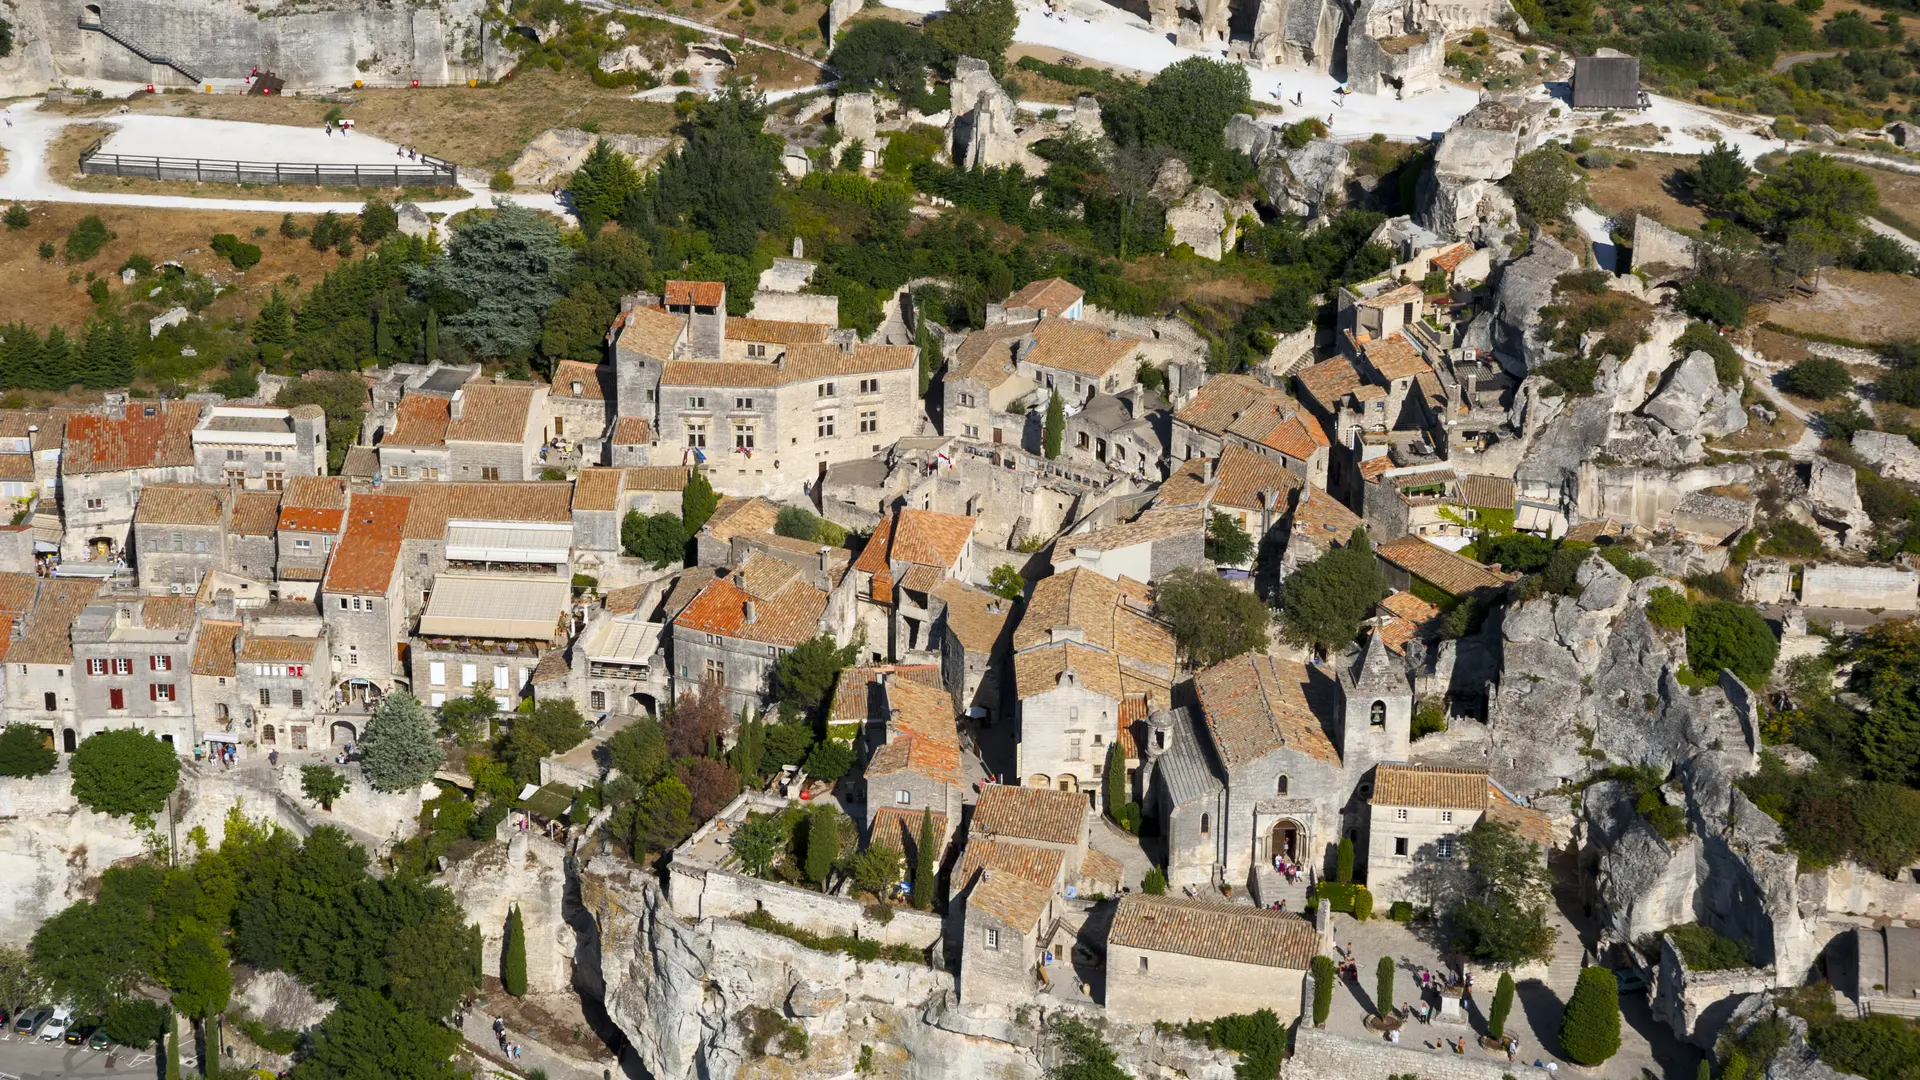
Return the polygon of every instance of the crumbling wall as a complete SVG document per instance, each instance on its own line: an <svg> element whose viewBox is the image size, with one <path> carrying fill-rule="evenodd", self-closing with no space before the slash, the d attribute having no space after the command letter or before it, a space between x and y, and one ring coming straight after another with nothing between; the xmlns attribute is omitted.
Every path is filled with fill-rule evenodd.
<svg viewBox="0 0 1920 1080"><path fill-rule="evenodd" d="M684 919L739 918L758 910L785 923L825 936L843 935L925 949L939 940L943 921L933 914L895 907L890 920L883 923L868 916L865 907L858 901L717 869L689 866L678 860L670 867L669 894L674 912Z"/></svg>

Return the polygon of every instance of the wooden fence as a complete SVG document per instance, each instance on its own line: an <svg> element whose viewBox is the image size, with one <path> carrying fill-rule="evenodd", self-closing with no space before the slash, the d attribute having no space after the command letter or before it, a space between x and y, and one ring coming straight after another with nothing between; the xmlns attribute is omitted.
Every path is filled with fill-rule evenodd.
<svg viewBox="0 0 1920 1080"><path fill-rule="evenodd" d="M214 183L291 184L338 187L458 187L457 167L451 163L423 156L416 162L391 165L361 164L272 163L117 155L100 152L103 139L92 144L79 156L82 174Z"/></svg>

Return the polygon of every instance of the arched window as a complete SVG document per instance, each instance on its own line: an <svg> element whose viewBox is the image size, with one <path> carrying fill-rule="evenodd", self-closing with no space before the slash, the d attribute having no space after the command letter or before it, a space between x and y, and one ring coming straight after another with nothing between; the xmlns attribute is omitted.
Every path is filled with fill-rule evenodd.
<svg viewBox="0 0 1920 1080"><path fill-rule="evenodd" d="M1387 708L1385 702L1377 699L1370 707L1369 722L1371 726L1385 726Z"/></svg>
<svg viewBox="0 0 1920 1080"><path fill-rule="evenodd" d="M1200 830L1204 836L1210 832L1210 814L1203 814L1201 819Z"/></svg>
<svg viewBox="0 0 1920 1080"><path fill-rule="evenodd" d="M1276 784L1276 795L1286 796L1289 792L1289 777L1283 774L1278 777Z"/></svg>

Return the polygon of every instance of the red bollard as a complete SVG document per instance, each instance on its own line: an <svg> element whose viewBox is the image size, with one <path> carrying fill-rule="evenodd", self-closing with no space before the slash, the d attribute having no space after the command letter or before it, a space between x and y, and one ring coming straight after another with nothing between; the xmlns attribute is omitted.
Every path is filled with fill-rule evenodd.
<svg viewBox="0 0 1920 1080"><path fill-rule="evenodd" d="M421 85L418 79L412 79L411 84L412 88L417 88Z"/></svg>

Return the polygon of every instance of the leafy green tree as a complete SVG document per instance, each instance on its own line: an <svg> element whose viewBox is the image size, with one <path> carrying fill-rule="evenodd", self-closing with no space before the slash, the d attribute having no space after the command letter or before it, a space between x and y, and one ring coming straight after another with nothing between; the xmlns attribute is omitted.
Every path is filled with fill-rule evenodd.
<svg viewBox="0 0 1920 1080"><path fill-rule="evenodd" d="M574 250L563 242L557 227L550 217L502 201L494 215L477 220L453 232L445 258L409 272L409 278L420 295L452 298L457 309L443 314L442 324L482 358L519 358L531 354L540 339L542 316L562 295L559 284L573 266Z"/></svg>
<svg viewBox="0 0 1920 1080"><path fill-rule="evenodd" d="M406 691L392 691L376 705L359 742L362 766L369 783L377 790L392 792L415 788L430 778L442 762L443 756L436 742L435 726L418 700Z"/></svg>
<svg viewBox="0 0 1920 1080"><path fill-rule="evenodd" d="M1466 955L1484 963L1511 965L1548 957L1556 934L1545 918L1552 881L1536 844L1514 832L1510 823L1484 818L1458 839L1465 852L1467 869L1458 900L1450 914L1458 930L1457 943Z"/></svg>
<svg viewBox="0 0 1920 1080"><path fill-rule="evenodd" d="M1384 1018L1390 1014L1394 1007L1395 961L1391 955L1382 955L1376 966L1375 1014Z"/></svg>
<svg viewBox="0 0 1920 1080"><path fill-rule="evenodd" d="M1496 1041L1502 1040L1505 1035L1505 1025L1511 1011L1515 995L1515 984L1510 972L1503 971L1495 990L1488 1016L1488 1037Z"/></svg>
<svg viewBox="0 0 1920 1080"><path fill-rule="evenodd" d="M805 768L808 776L830 783L834 782L849 774L855 763L855 754L850 746L838 740L828 739L814 744L806 757Z"/></svg>
<svg viewBox="0 0 1920 1080"><path fill-rule="evenodd" d="M664 772L668 762L667 742L664 730L658 722L650 718L640 717L615 733L606 743L608 764L622 775L633 779L641 784L649 784Z"/></svg>
<svg viewBox="0 0 1920 1080"><path fill-rule="evenodd" d="M748 821L734 830L729 843L732 850L750 874L764 878L770 874L774 858L788 843L792 829L786 814L757 814L750 816Z"/></svg>
<svg viewBox="0 0 1920 1080"><path fill-rule="evenodd" d="M797 713L811 717L818 716L827 704L842 670L853 664L857 656L857 642L842 647L829 635L822 634L811 638L790 650L777 661L773 674L773 690L777 700Z"/></svg>
<svg viewBox="0 0 1920 1080"><path fill-rule="evenodd" d="M1155 866L1149 868L1143 877L1142 892L1148 895L1165 895L1168 883L1164 872L1159 867Z"/></svg>
<svg viewBox="0 0 1920 1080"><path fill-rule="evenodd" d="M379 198L373 198L365 202L359 215L357 230L360 240L369 245L376 245L396 234L399 229L398 211L395 206Z"/></svg>
<svg viewBox="0 0 1920 1080"><path fill-rule="evenodd" d="M990 591L1006 600L1012 601L1021 599L1025 591L1025 579L1015 566L1003 563L995 566L990 573L988 587Z"/></svg>
<svg viewBox="0 0 1920 1080"><path fill-rule="evenodd" d="M310 1053L294 1065L292 1080L457 1080L468 1073L455 1069L451 1059L462 1043L459 1034L431 1015L401 1009L378 992L354 988L343 995L337 1008L312 1033Z"/></svg>
<svg viewBox="0 0 1920 1080"><path fill-rule="evenodd" d="M940 60L941 46L917 28L886 20L862 20L838 33L828 61L838 73L842 87L847 90L886 88L910 102L924 92L928 68Z"/></svg>
<svg viewBox="0 0 1920 1080"><path fill-rule="evenodd" d="M1124 823L1126 806L1129 801L1126 785L1124 751L1120 742L1116 741L1109 745L1103 776L1103 783L1106 814L1112 821Z"/></svg>
<svg viewBox="0 0 1920 1080"><path fill-rule="evenodd" d="M605 223L618 217L624 208L629 195L641 186L642 179L632 160L616 149L605 139L597 139L586 158L570 178L566 189L570 203L580 218L583 231L590 237L598 233Z"/></svg>
<svg viewBox="0 0 1920 1080"><path fill-rule="evenodd" d="M1854 380L1847 368L1838 362L1824 357L1810 357L1794 364L1781 374L1782 389L1799 396L1820 400L1838 398L1853 388Z"/></svg>
<svg viewBox="0 0 1920 1080"><path fill-rule="evenodd" d="M805 869L807 880L823 887L830 871L839 857L839 814L832 806L819 805L810 810L806 834Z"/></svg>
<svg viewBox="0 0 1920 1080"><path fill-rule="evenodd" d="M630 556L646 560L657 570L685 560L688 538L682 519L668 511L644 516L637 510L629 510L622 523L622 549Z"/></svg>
<svg viewBox="0 0 1920 1080"><path fill-rule="evenodd" d="M926 34L951 57L970 57L986 61L996 76L1002 72L1007 49L1011 46L1018 23L1018 13L1013 0L952 0L944 14L927 25Z"/></svg>
<svg viewBox="0 0 1920 1080"><path fill-rule="evenodd" d="M1267 632L1271 617L1267 607L1250 592L1232 586L1211 573L1184 566L1165 576L1154 588L1154 612L1168 624L1181 651L1196 665L1209 666L1246 652L1263 650L1268 642Z"/></svg>
<svg viewBox="0 0 1920 1080"><path fill-rule="evenodd" d="M1220 565L1243 566L1251 561L1254 551L1254 541L1235 517L1216 511L1211 514L1205 545L1207 558Z"/></svg>
<svg viewBox="0 0 1920 1080"><path fill-rule="evenodd" d="M1717 142L1713 148L1699 156L1696 166L1685 174L1686 182L1697 199L1710 209L1720 212L1728 212L1732 198L1744 194L1753 174L1737 149L1723 142Z"/></svg>
<svg viewBox="0 0 1920 1080"><path fill-rule="evenodd" d="M1744 326L1748 304L1739 291L1732 287L1695 276L1682 283L1676 298L1677 305L1688 314L1726 327L1738 329Z"/></svg>
<svg viewBox="0 0 1920 1080"><path fill-rule="evenodd" d="M930 807L924 809L915 849L915 865L911 894L914 907L923 911L929 909L934 898L937 871L936 856L937 837L935 831Z"/></svg>
<svg viewBox="0 0 1920 1080"><path fill-rule="evenodd" d="M744 89L730 88L698 105L687 128L685 144L662 163L650 181L630 195L621 215L622 223L654 236L660 230L688 226L706 233L714 253L745 257L755 250L762 232L777 228L783 220L781 191L786 176L780 163L781 141L763 132L766 110L763 98ZM729 288L729 302L743 305L736 314L744 314L752 293L751 285L743 292Z"/></svg>
<svg viewBox="0 0 1920 1080"><path fill-rule="evenodd" d="M156 940L153 894L160 884L161 871L154 866L113 867L103 874L97 898L72 904L45 921L34 934L29 948L35 965L53 995L89 1012L100 1012L130 994L160 968L160 942Z"/></svg>
<svg viewBox="0 0 1920 1080"><path fill-rule="evenodd" d="M784 506L777 512L774 531L777 535L805 541L819 541L822 519L804 508L791 506Z"/></svg>
<svg viewBox="0 0 1920 1080"><path fill-rule="evenodd" d="M1153 150L1152 167L1157 171L1161 157L1176 156L1184 161L1197 179L1220 185L1246 179L1251 174L1251 161L1228 150L1222 134L1234 114L1251 111L1249 77L1242 65L1201 57L1190 57L1161 69L1143 88L1112 97L1104 109L1107 131L1118 146Z"/></svg>
<svg viewBox="0 0 1920 1080"><path fill-rule="evenodd" d="M329 474L338 473L347 452L358 440L367 398L366 384L358 376L344 372L310 372L301 378L289 381L276 396L275 405L288 409L307 404L319 405L326 414ZM314 306L324 284L310 295L301 317ZM296 322L296 343L300 340L299 324ZM300 349L296 346L295 355L298 361Z"/></svg>
<svg viewBox="0 0 1920 1080"><path fill-rule="evenodd" d="M10 1017L16 1016L23 1010L34 1005L45 991L45 983L33 961L31 954L23 947L9 943L0 943L0 1012Z"/></svg>
<svg viewBox="0 0 1920 1080"><path fill-rule="evenodd" d="M1567 154L1557 146L1547 145L1518 157L1506 182L1519 208L1536 221L1549 222L1566 220L1581 194L1581 175Z"/></svg>
<svg viewBox="0 0 1920 1080"><path fill-rule="evenodd" d="M216 933L201 927L190 927L166 948L161 981L169 988L174 1007L197 1022L217 1014L225 1009L233 989L229 953Z"/></svg>
<svg viewBox="0 0 1920 1080"><path fill-rule="evenodd" d="M100 813L116 817L159 813L178 784L179 762L171 747L141 729L117 729L96 733L81 742L71 758L72 793L79 802Z"/></svg>
<svg viewBox="0 0 1920 1080"><path fill-rule="evenodd" d="M1684 594L1668 587L1657 587L1649 593L1646 609L1647 616L1654 625L1671 630L1684 629L1692 619L1693 606Z"/></svg>
<svg viewBox="0 0 1920 1080"><path fill-rule="evenodd" d="M682 493L682 516L686 532L690 536L697 535L718 506L718 497L704 471L695 468L690 475Z"/></svg>
<svg viewBox="0 0 1920 1080"><path fill-rule="evenodd" d="M110 1038L119 1045L131 1048L151 1048L163 1038L171 1024L171 1014L164 1005L144 997L135 997L114 1004L105 1014L104 1025ZM9 1007L10 1014L16 1010Z"/></svg>
<svg viewBox="0 0 1920 1080"><path fill-rule="evenodd" d="M58 753L52 748L50 738L40 729L32 724L13 722L0 729L0 776L24 778L48 774L57 766Z"/></svg>
<svg viewBox="0 0 1920 1080"><path fill-rule="evenodd" d="M1043 451L1046 458L1050 460L1057 458L1061 452L1065 420L1064 405L1057 388L1050 391L1048 404L1046 409L1043 434Z"/></svg>
<svg viewBox="0 0 1920 1080"><path fill-rule="evenodd" d="M1756 226L1783 237L1800 230L1812 235L1852 236L1859 231L1861 218L1874 212L1879 206L1879 193L1867 173L1840 164L1836 159L1812 151L1792 154L1757 184L1751 193L1752 207L1748 217Z"/></svg>
<svg viewBox="0 0 1920 1080"><path fill-rule="evenodd" d="M1293 642L1324 652L1333 652L1353 641L1374 606L1387 595L1388 587L1379 570L1365 530L1356 527L1347 545L1329 551L1318 559L1297 568L1282 582L1279 592L1279 617L1284 635Z"/></svg>
<svg viewBox="0 0 1920 1080"><path fill-rule="evenodd" d="M1324 1026L1330 1014L1337 975L1333 959L1324 953L1313 956L1310 967L1314 982L1313 1021L1316 1027Z"/></svg>
<svg viewBox="0 0 1920 1080"><path fill-rule="evenodd" d="M1618 1051L1620 1044L1620 1015L1617 980L1612 971L1597 965L1581 969L1576 987L1563 1014L1559 1031L1562 1048L1568 1059L1579 1065L1598 1066Z"/></svg>
<svg viewBox="0 0 1920 1080"><path fill-rule="evenodd" d="M473 745L488 736L493 718L499 711L498 701L494 696L494 688L490 680L476 683L469 695L447 699L437 710L440 735L453 738L462 745Z"/></svg>
<svg viewBox="0 0 1920 1080"><path fill-rule="evenodd" d="M1852 256L1851 264L1854 269L1871 273L1913 274L1920 263L1901 241L1878 233L1869 232L1860 237Z"/></svg>
<svg viewBox="0 0 1920 1080"><path fill-rule="evenodd" d="M790 765L798 765L805 761L815 742L814 726L806 722L783 722L767 726L764 752L759 763L762 773L774 773Z"/></svg>
<svg viewBox="0 0 1920 1080"><path fill-rule="evenodd" d="M902 878L902 854L894 848L882 843L872 844L845 860L844 871L851 880L854 895L864 892L871 894L884 904Z"/></svg>
<svg viewBox="0 0 1920 1080"><path fill-rule="evenodd" d="M502 984L507 993L516 997L525 997L528 988L527 971L526 934L520 907L515 904L510 910L504 933L504 953L501 971Z"/></svg>
<svg viewBox="0 0 1920 1080"><path fill-rule="evenodd" d="M651 784L625 815L616 814L613 819L616 835L627 845L634 858L647 851L663 852L671 849L691 831L690 817L692 796L685 784L673 775L667 775Z"/></svg>
<svg viewBox="0 0 1920 1080"><path fill-rule="evenodd" d="M1341 884L1351 883L1353 878L1355 855L1354 844L1350 838L1342 837L1336 848L1336 881Z"/></svg>
<svg viewBox="0 0 1920 1080"><path fill-rule="evenodd" d="M1687 628L1687 663L1696 673L1711 676L1722 670L1730 671L1750 687L1763 688L1771 674L1780 647L1764 618L1751 606L1729 601L1712 601L1695 607Z"/></svg>
<svg viewBox="0 0 1920 1080"><path fill-rule="evenodd" d="M348 779L340 772L326 765L306 765L301 769L303 794L321 806L323 810L330 811L332 803L346 793L349 787Z"/></svg>

